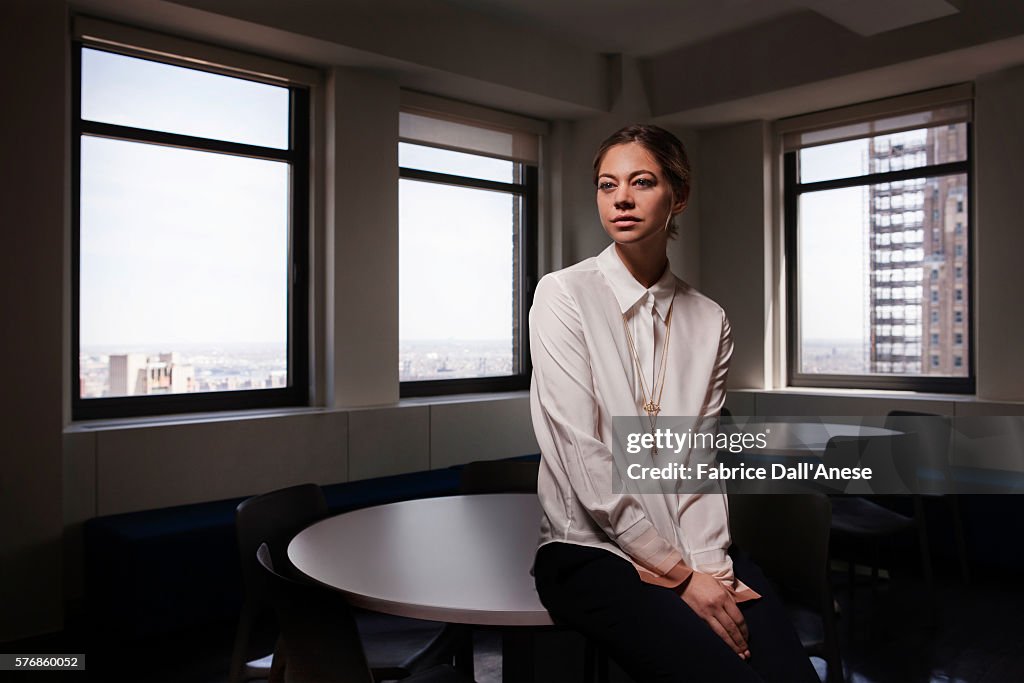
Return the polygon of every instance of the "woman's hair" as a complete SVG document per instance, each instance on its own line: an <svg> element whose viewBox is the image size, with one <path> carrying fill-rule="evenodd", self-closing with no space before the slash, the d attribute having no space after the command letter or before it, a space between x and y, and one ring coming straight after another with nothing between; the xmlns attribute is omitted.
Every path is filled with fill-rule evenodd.
<svg viewBox="0 0 1024 683"><path fill-rule="evenodd" d="M618 130L602 142L598 149L593 162L593 179L596 186L601 163L608 150L617 145L634 142L640 144L655 158L671 188L675 199L685 202L689 199L691 180L691 169L684 146L676 136L664 129L654 125L632 124ZM668 231L670 236L674 237L678 231L673 219L669 224Z"/></svg>

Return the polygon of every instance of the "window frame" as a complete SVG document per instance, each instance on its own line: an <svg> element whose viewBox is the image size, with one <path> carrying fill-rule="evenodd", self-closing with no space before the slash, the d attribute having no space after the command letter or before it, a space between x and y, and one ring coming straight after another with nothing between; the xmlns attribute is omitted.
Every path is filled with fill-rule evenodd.
<svg viewBox="0 0 1024 683"><path fill-rule="evenodd" d="M284 78L259 77L247 69L234 70L186 55L187 47L175 54L78 36L71 41L71 249L70 278L71 417L74 421L220 411L307 406L310 401L310 320L309 301L311 162L311 89L309 85ZM288 162L290 169L288 247L288 282L287 343L288 385L276 388L116 397L82 398L80 389L81 138L86 135L187 149ZM81 116L82 49L92 49L287 88L289 92L289 145L287 150L85 120ZM159 36L157 40L171 40L186 47L190 42ZM133 29L125 29L132 35L139 34Z"/></svg>
<svg viewBox="0 0 1024 683"><path fill-rule="evenodd" d="M966 192L968 205L965 241L969 257L964 278L969 292L974 292L974 228L975 218L974 183L973 122L966 120L966 160L960 161L805 183L799 181L798 149L784 150L782 154L783 226L783 243L785 267L785 313L787 386L798 387L894 390L939 393L972 394L976 391L975 341L974 328L975 305L969 305L965 324L969 347L966 361L967 375L962 377L918 375L910 376L875 374L856 375L809 373L800 372L799 294L797 285L799 269L798 238L799 215L798 210L800 195L809 192L871 185L889 182L961 174L966 175ZM922 357L922 370L930 366L932 358ZM928 331L922 330L922 340Z"/></svg>
<svg viewBox="0 0 1024 683"><path fill-rule="evenodd" d="M520 197L522 202L522 222L518 236L518 268L514 275L521 294L514 312L519 324L513 324L513 360L520 372L505 376L400 381L400 398L439 396L469 393L490 393L525 390L529 388L532 369L529 341L529 311L532 303L537 280L539 207L538 200L539 171L537 166L521 161L516 161L518 182L509 183L399 166L399 180L412 180L473 189L489 190L513 194ZM433 145L417 140L399 139L403 142L438 149L447 149L439 145ZM457 150L479 156L488 156L483 154Z"/></svg>

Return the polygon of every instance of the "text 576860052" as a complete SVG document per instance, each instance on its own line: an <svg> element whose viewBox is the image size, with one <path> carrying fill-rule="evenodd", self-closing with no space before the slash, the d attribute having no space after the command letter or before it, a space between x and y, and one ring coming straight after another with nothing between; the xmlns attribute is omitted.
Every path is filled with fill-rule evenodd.
<svg viewBox="0 0 1024 683"><path fill-rule="evenodd" d="M83 654L44 655L40 654L0 654L0 671L33 670L45 670L49 671L64 670L85 670L85 659Z"/></svg>

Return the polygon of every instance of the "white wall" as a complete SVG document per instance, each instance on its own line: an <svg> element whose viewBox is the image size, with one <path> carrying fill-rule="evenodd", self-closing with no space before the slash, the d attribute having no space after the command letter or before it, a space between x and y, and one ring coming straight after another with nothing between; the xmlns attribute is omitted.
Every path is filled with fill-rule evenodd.
<svg viewBox="0 0 1024 683"><path fill-rule="evenodd" d="M354 69L332 68L326 87L327 140L326 173L326 320L327 404L332 407L392 404L399 399L398 342L398 142L399 89L395 80Z"/></svg>
<svg viewBox="0 0 1024 683"><path fill-rule="evenodd" d="M771 215L770 174L768 166L769 128L764 122L757 121L699 132L700 178L700 228L701 290L724 307L732 326L734 346L729 375L729 388L762 388L769 386L771 311Z"/></svg>
<svg viewBox="0 0 1024 683"><path fill-rule="evenodd" d="M1024 289L1024 191L1024 85L1024 67L978 79L976 86L975 119L975 270L976 357L978 378L977 395L985 399L1024 401L1024 309L1018 300Z"/></svg>

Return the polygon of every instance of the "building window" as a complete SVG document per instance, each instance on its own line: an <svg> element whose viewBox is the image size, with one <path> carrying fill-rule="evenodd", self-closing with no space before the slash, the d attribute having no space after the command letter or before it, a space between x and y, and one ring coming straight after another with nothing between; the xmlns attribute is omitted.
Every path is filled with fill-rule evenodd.
<svg viewBox="0 0 1024 683"><path fill-rule="evenodd" d="M955 311L954 312L954 322L960 325L963 321L963 315L962 311L958 310L957 310Z"/></svg>
<svg viewBox="0 0 1024 683"><path fill-rule="evenodd" d="M537 135L524 131L511 131L482 124L477 126L418 111L403 111L400 117L399 170L399 235L400 269L399 370L402 396L519 389L529 387L529 372L527 318L536 270L537 190Z"/></svg>
<svg viewBox="0 0 1024 683"><path fill-rule="evenodd" d="M74 47L72 325L74 419L305 404L308 400L308 336L306 271L308 234L308 90L285 79L243 77L225 67L202 67L162 51L156 59L140 48L117 52L82 42Z"/></svg>
<svg viewBox="0 0 1024 683"><path fill-rule="evenodd" d="M948 274L955 274L959 285L967 276L967 246L954 251L952 233L968 234L965 244L970 244L966 209L972 161L967 157L971 103L962 101L912 113L853 118L850 109L835 113L837 124L829 128L827 113L781 121L783 155L789 338L789 383L794 386L821 386L973 392L973 379L962 365L954 365L950 348L942 348L937 339L951 339L939 322L952 320L953 284ZM880 319L879 309L900 302L908 318L921 320L925 308L930 309L930 321L939 327L927 348L920 343L920 324L896 326L884 344L872 333L872 321ZM922 286L887 287L878 283L907 282L907 272L920 272L927 267L931 285L926 296ZM873 102L867 109L878 112L889 104Z"/></svg>

